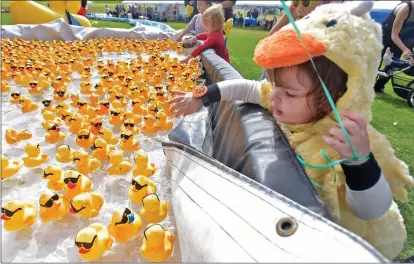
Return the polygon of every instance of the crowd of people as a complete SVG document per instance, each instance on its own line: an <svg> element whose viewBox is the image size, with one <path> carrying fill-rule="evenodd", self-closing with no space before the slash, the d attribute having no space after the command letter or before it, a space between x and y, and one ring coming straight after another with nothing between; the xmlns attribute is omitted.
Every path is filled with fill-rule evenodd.
<svg viewBox="0 0 414 264"><path fill-rule="evenodd" d="M107 16L118 17L128 17L128 14L131 14L131 18L135 19L139 19L141 17L145 17L150 20L152 20L154 15L155 10L150 6L147 7L142 10L139 5L136 3L132 5L128 5L128 10L126 10L124 5L120 4L115 6L114 10L111 10L106 4L105 8L105 12Z"/></svg>

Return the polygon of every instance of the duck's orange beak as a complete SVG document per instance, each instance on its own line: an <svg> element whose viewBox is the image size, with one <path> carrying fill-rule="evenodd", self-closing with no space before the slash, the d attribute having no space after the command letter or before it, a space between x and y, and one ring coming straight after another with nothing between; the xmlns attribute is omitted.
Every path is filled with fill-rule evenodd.
<svg viewBox="0 0 414 264"><path fill-rule="evenodd" d="M309 56L302 42L297 34L292 28L288 30L282 30L260 41L255 50L254 57L255 62L262 67L268 69L292 66L303 63L309 60ZM301 33L303 40L312 58L324 55L327 50L326 44L322 42L315 37L305 33Z"/></svg>

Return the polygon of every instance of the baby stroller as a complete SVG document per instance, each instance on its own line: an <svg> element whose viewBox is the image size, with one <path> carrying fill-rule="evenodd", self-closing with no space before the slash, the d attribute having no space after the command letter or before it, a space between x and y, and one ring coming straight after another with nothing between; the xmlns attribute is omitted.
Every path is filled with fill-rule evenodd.
<svg viewBox="0 0 414 264"><path fill-rule="evenodd" d="M384 71L378 71L378 78L387 78L391 77L392 84L394 92L400 97L407 100L407 102L410 107L414 107L414 57L412 57L411 61L403 61L393 56L389 48L388 48L384 55L383 59L384 67L385 65Z"/></svg>

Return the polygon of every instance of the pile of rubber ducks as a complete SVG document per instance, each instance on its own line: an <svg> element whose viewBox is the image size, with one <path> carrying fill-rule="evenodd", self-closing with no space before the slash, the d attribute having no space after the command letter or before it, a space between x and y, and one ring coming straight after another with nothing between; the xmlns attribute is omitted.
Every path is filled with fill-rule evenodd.
<svg viewBox="0 0 414 264"><path fill-rule="evenodd" d="M11 93L10 104L19 105L22 113L34 113L39 110L44 120L41 125L45 132L45 142L56 145L56 162L61 163L73 163L77 169L65 171L57 165L48 165L49 156L41 151L39 144L27 143L23 149L27 156L22 157L22 162L10 160L2 154L2 180L17 174L22 167L34 168L45 164L43 178L48 181L46 191L39 197L39 208L34 203L15 200L9 201L2 205L3 227L9 231L18 231L34 224L39 213L42 222L56 221L69 213L86 218L96 218L104 204L104 196L94 190L89 175L107 164L107 174L111 176L132 173L134 177L128 190L129 200L142 207L138 213L126 207L114 211L108 226L95 223L79 231L75 239L80 257L86 260L93 260L101 257L111 248L113 240L123 243L137 236L142 227L142 221L147 222L140 254L150 261L165 261L171 256L174 246L174 235L159 224L167 217L170 207L169 203L159 198L156 186L150 179L156 172L156 164L149 162L147 153L140 151L141 145L137 138L138 134L148 135L171 130L174 126L168 101L172 98L171 90L191 91L196 86L200 71L198 60L194 59L184 65L166 52L183 53L182 43L169 40L143 40L106 38L82 41L28 41L20 39L3 39L2 44L2 92ZM4 133L7 144L16 144L30 139L32 135L29 130L20 131L10 128ZM98 60L105 52L118 53L127 52L138 54L130 61ZM80 74L79 94L67 93L74 72ZM70 134L76 138L76 146L63 144ZM129 159L124 157L124 153L133 153L135 167ZM41 105L36 104L31 96L42 96ZM54 96L43 96L50 88ZM146 54L150 57L146 60L139 54ZM92 78L98 75L98 81L94 82ZM21 89L12 91L11 86Z"/></svg>

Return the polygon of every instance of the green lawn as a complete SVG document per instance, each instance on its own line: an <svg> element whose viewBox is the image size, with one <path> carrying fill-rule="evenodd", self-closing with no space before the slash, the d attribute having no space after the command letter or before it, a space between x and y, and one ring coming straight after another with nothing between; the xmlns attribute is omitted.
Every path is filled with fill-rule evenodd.
<svg viewBox="0 0 414 264"><path fill-rule="evenodd" d="M381 132L387 136L395 149L397 156L408 164L411 174L414 174L414 131L413 127L414 111L406 105L406 101L396 96L392 89L390 82L386 88L386 94L378 94L373 106L373 119L372 124ZM257 29L253 30L249 29L233 28L233 29L228 41L229 50L232 64L245 78L252 79L257 79L261 74L261 69L253 63L252 57L255 47L259 40L265 37L267 32ZM404 250L400 257L405 258L414 255L414 191L410 189L409 193L410 201L404 204L400 204L400 208L405 220L408 233L408 239ZM128 28L132 26L120 23L101 21L91 21L95 27L117 27ZM9 14L2 14L2 24L12 24ZM172 27L176 29L185 28L185 23L167 23ZM100 8L106 4L106 2L101 1L96 4L96 8Z"/></svg>

